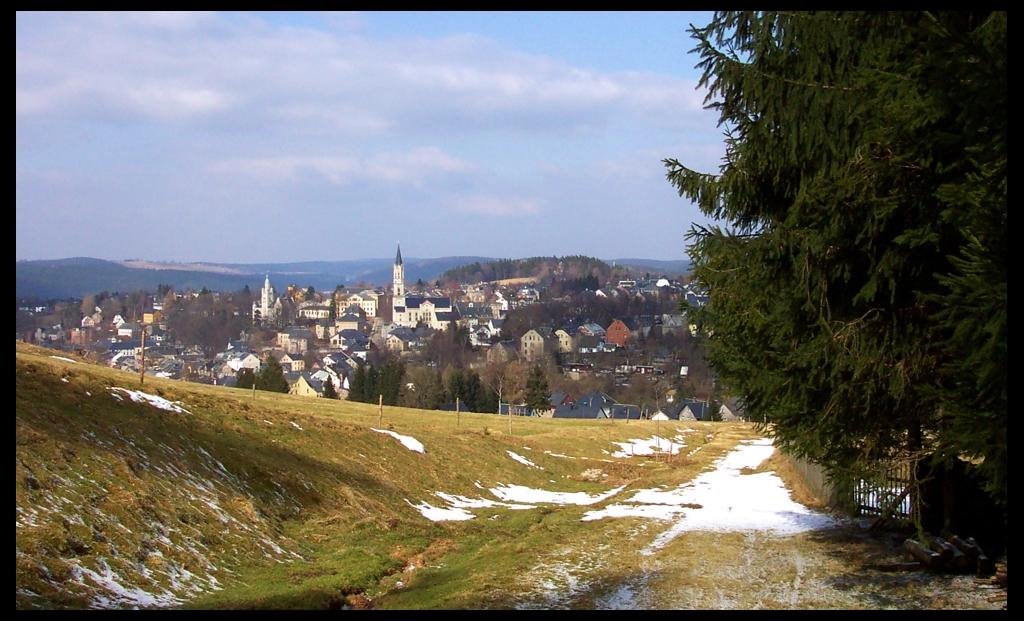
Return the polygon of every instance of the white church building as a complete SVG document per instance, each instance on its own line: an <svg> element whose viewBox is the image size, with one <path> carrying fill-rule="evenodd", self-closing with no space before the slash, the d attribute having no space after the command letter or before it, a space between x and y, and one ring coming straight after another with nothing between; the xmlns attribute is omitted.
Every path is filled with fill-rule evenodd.
<svg viewBox="0 0 1024 621"><path fill-rule="evenodd" d="M449 297L406 296L404 284L404 264L401 254L399 244L393 269L393 295L392 322L397 325L413 328L419 325L428 326L436 330L446 330L450 323L458 320L458 314L453 308Z"/></svg>

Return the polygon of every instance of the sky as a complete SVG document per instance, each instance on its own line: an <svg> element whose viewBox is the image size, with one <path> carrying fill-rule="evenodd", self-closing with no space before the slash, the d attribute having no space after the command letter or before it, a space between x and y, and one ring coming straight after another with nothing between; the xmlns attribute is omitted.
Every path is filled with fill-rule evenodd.
<svg viewBox="0 0 1024 621"><path fill-rule="evenodd" d="M399 241L405 257L583 255L610 258L684 259L689 225L710 221L666 180L663 158L676 158L691 168L717 173L725 148L715 112L705 109L689 26L707 24L711 13L631 12L103 13L16 13L16 259L23 260L71 257L248 263L391 257Z"/></svg>

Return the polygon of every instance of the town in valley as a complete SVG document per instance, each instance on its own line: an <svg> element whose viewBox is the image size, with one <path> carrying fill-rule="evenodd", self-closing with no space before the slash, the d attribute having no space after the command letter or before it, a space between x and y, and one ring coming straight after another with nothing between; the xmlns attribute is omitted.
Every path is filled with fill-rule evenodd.
<svg viewBox="0 0 1024 621"><path fill-rule="evenodd" d="M20 340L77 353L114 368L165 378L187 380L232 388L253 386L269 361L279 367L292 395L349 399L355 387L357 401L386 401L388 405L564 418L735 420L743 413L737 402L717 394L686 309L704 306L708 295L682 274L664 275L612 267L598 260L578 257L548 258L543 276L465 283L448 278L407 283L401 248L397 247L391 284L319 291L295 282L273 284L268 273L258 291L175 290L163 284L158 292L136 291L123 295L101 292L78 299L22 303L18 310ZM363 376L381 369L389 362L401 363L403 373L398 391L371 390ZM528 376L536 367L549 387L549 405L527 404L525 390Z"/></svg>

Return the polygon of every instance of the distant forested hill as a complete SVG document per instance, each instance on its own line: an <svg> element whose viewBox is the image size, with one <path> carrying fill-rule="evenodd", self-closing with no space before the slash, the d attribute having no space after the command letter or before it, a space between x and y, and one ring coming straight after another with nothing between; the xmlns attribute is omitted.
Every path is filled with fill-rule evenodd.
<svg viewBox="0 0 1024 621"><path fill-rule="evenodd" d="M202 269L175 269L176 265L147 263L151 267L128 267L120 262L83 257L53 260L16 261L16 298L36 297L44 299L78 297L106 290L123 292L141 289L155 291L159 284L168 284L178 290L206 288L219 291L231 291L240 289L247 285L255 291L262 287L265 275L269 273L272 285L279 290L290 284L330 291L339 284L350 286L362 282L372 286L391 283L393 258L310 262L242 264L202 264ZM404 262L407 282L436 280L446 270L468 263L493 260L487 257L470 256L424 259L406 258Z"/></svg>
<svg viewBox="0 0 1024 621"><path fill-rule="evenodd" d="M603 283L609 278L613 269L608 263L596 258L578 255L562 257L534 257L519 259L506 259L484 262L476 262L449 270L442 275L442 280L464 283L487 282L515 278L531 278L544 279L551 276L559 276L569 279L593 276Z"/></svg>
<svg viewBox="0 0 1024 621"><path fill-rule="evenodd" d="M640 272L648 272L654 275L676 276L690 272L690 264L689 260L661 260L630 258L621 258L610 261L617 266L626 266L634 269Z"/></svg>
<svg viewBox="0 0 1024 621"><path fill-rule="evenodd" d="M99 291L126 292L141 289L155 291L158 285L167 284L178 290L207 288L218 291L236 291L247 285L254 291L262 287L265 275L269 273L272 285L280 291L289 284L331 291L337 285L351 286L361 283L373 286L390 284L392 277L393 258L281 263L258 263L242 264L204 263L182 264L139 261L123 262L81 257L52 260L16 261L16 298L80 298ZM641 259L616 259L614 269L608 262L586 256L534 257L522 259L499 259L475 256L454 256L426 259L404 258L406 281L410 284L421 279L426 282L442 279L458 282L474 282L521 277L546 277L556 273L561 261L563 278L570 279L592 276L604 283L614 271L625 275L626 270L670 275L684 272L688 267L687 261L661 261Z"/></svg>
<svg viewBox="0 0 1024 621"><path fill-rule="evenodd" d="M632 274L650 273L654 275L666 275L673 276L685 273L689 270L689 262L685 260L667 261L644 259L615 259L610 262L588 256L574 255L562 257L534 257L519 259L504 259L486 262L476 262L452 269L444 273L440 279L464 283L487 282L515 278L525 278L530 277L542 280L550 276L559 276L563 279L577 279L591 276L595 277L602 283L607 282L613 274L625 277Z"/></svg>

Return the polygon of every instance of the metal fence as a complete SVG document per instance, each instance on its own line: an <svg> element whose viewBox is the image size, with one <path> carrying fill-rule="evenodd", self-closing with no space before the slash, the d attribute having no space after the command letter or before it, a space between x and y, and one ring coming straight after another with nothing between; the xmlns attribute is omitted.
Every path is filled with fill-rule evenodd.
<svg viewBox="0 0 1024 621"><path fill-rule="evenodd" d="M893 463L881 470L878 476L869 480L861 479L854 485L853 494L854 504L859 515L880 516L888 518L911 520L916 519L919 511L916 485L914 474L914 463L910 461L903 461Z"/></svg>

